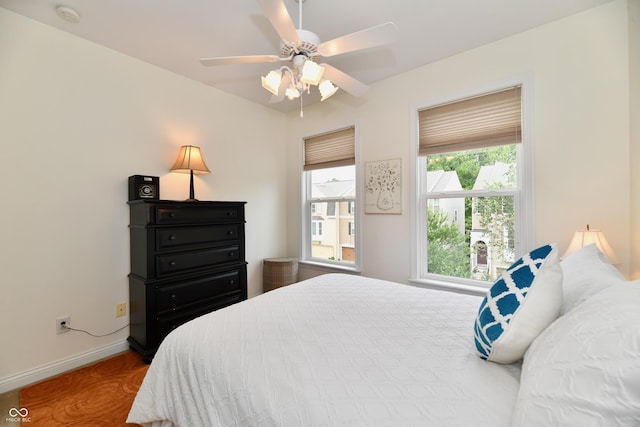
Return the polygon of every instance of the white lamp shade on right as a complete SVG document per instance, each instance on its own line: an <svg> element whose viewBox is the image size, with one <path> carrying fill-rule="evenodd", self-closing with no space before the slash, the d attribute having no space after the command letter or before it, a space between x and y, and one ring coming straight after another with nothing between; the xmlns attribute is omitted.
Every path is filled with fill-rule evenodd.
<svg viewBox="0 0 640 427"><path fill-rule="evenodd" d="M607 240L603 232L599 230L590 229L589 225L587 225L585 230L576 231L570 244L566 252L560 257L563 259L582 248L591 244L595 244L598 249L602 252L611 264L619 264L619 260L613 249Z"/></svg>

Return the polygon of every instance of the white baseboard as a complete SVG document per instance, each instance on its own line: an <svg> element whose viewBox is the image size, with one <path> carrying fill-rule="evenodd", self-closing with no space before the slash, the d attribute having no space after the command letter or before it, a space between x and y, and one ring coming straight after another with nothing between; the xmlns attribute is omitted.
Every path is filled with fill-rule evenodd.
<svg viewBox="0 0 640 427"><path fill-rule="evenodd" d="M4 393L21 388L25 386L63 373L114 355L122 352L128 350L129 344L125 339L124 341L113 343L100 347L94 349L87 352L78 354L62 359L4 378L0 378L0 393Z"/></svg>

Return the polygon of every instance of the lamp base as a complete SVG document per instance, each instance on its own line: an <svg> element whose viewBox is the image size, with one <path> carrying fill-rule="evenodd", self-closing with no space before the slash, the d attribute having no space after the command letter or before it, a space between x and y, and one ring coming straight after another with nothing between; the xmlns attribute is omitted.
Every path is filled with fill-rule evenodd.
<svg viewBox="0 0 640 427"><path fill-rule="evenodd" d="M195 198L194 191L194 177L193 170L190 170L190 191L189 198L184 201L187 202L196 202L199 200Z"/></svg>

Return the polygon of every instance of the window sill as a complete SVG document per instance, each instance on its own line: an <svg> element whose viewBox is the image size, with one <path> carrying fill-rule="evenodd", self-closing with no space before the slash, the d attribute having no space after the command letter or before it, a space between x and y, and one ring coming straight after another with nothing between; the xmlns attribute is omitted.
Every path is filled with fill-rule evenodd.
<svg viewBox="0 0 640 427"><path fill-rule="evenodd" d="M480 285L452 282L434 279L416 278L410 278L409 283L415 286L432 289L441 290L472 295L481 296L486 295L488 288Z"/></svg>
<svg viewBox="0 0 640 427"><path fill-rule="evenodd" d="M318 262L319 261L303 260L299 260L299 264L315 269L328 272L336 272L361 275L361 271L357 267L338 264Z"/></svg>

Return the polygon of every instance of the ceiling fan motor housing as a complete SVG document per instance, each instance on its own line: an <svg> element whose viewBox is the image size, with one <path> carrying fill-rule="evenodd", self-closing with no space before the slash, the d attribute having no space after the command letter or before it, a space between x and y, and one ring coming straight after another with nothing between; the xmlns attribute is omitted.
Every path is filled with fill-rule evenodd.
<svg viewBox="0 0 640 427"><path fill-rule="evenodd" d="M318 47L320 43L320 38L313 32L301 29L297 29L297 33L299 38L299 43L281 41L280 52L281 57L286 57L295 56L301 53L311 59L315 59L319 56L318 51Z"/></svg>

